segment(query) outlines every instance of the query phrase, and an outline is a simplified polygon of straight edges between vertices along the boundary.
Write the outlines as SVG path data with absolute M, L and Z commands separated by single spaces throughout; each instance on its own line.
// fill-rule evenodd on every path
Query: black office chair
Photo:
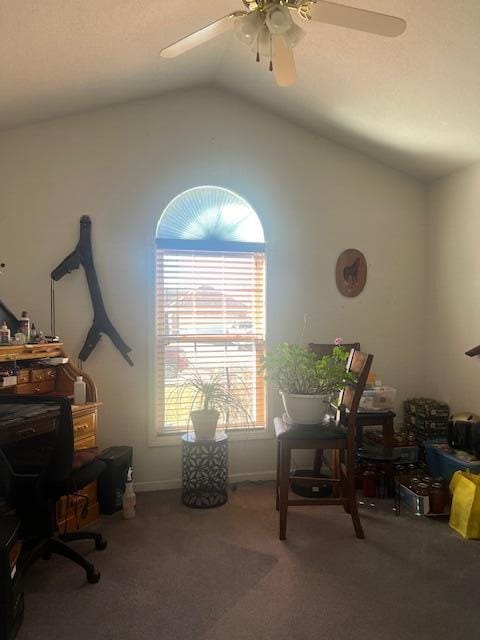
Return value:
M 64 495 L 72 495 L 97 479 L 106 467 L 105 463 L 97 458 L 78 469 L 74 469 L 74 438 L 71 406 L 69 398 L 45 396 L 8 396 L 0 395 L 0 404 L 41 404 L 58 405 L 60 412 L 57 429 L 50 438 L 42 436 L 42 444 L 37 443 L 28 451 L 29 439 L 22 441 L 22 451 L 17 447 L 10 445 L 0 448 L 0 466 L 4 490 L 8 500 L 15 508 L 22 524 L 21 537 L 29 553 L 23 566 L 24 570 L 31 566 L 38 558 L 48 559 L 53 552 L 70 559 L 85 569 L 88 583 L 97 583 L 101 574 L 80 554 L 65 543 L 76 540 L 89 539 L 94 540 L 96 549 L 102 550 L 106 548 L 107 543 L 98 532 L 80 531 L 55 535 L 56 526 L 55 507 L 60 497 Z

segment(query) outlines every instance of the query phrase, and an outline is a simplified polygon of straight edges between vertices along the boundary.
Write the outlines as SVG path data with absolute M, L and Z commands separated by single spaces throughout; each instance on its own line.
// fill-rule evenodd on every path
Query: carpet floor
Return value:
M 391 640 L 479 638 L 480 630 L 480 611 L 477 604 L 480 543 L 463 540 L 448 527 L 447 521 L 392 514 L 386 501 L 380 508 L 360 510 L 367 539 L 356 540 L 350 518 L 339 507 L 302 507 L 289 510 L 287 541 L 279 542 L 272 483 L 239 485 L 225 506 L 211 510 L 192 510 L 181 505 L 178 491 L 139 494 L 136 519 L 127 521 L 118 514 L 102 518 L 98 527 L 109 541 L 105 552 L 93 551 L 89 543 L 74 543 L 103 574 L 97 586 L 85 583 L 83 570 L 61 557 L 38 562 L 26 576 L 25 592 L 26 610 L 18 640 L 266 640 Z

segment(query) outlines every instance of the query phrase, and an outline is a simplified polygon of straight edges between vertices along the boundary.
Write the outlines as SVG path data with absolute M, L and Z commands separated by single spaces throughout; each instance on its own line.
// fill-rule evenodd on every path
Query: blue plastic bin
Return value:
M 445 450 L 445 445 L 433 444 L 425 444 L 425 452 L 426 460 L 429 470 L 430 475 L 435 476 L 441 476 L 445 478 L 448 483 L 455 472 L 459 470 L 463 471 L 468 470 L 473 473 L 480 474 L 480 461 L 469 461 L 458 458 L 452 450 Z

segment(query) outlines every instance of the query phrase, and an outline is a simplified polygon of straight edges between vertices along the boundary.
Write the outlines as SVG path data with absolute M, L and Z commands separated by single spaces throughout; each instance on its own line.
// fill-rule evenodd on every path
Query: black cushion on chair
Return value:
M 333 420 L 327 420 L 318 424 L 307 425 L 291 423 L 285 415 L 283 419 L 287 429 L 282 434 L 277 434 L 280 439 L 307 439 L 318 438 L 318 440 L 346 440 L 346 432 L 343 426 L 337 423 Z
M 106 464 L 98 458 L 85 465 L 76 471 L 72 472 L 68 479 L 62 482 L 49 484 L 47 491 L 49 497 L 56 500 L 62 496 L 74 493 L 78 490 L 80 490 L 92 482 L 96 481 L 106 468 Z
M 106 468 L 106 463 L 98 458 L 85 465 L 78 470 L 73 472 L 71 475 L 72 486 L 76 489 L 81 489 L 92 482 L 98 479 L 98 478 Z

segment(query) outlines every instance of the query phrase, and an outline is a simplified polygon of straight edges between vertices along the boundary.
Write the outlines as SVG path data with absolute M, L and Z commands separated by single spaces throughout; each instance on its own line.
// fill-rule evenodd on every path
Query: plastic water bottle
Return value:
M 86 384 L 84 381 L 82 376 L 77 376 L 74 385 L 74 405 L 81 405 L 86 403 Z
M 135 517 L 136 496 L 134 490 L 132 479 L 132 468 L 130 467 L 128 471 L 126 483 L 122 501 L 122 514 L 125 519 L 131 519 Z

